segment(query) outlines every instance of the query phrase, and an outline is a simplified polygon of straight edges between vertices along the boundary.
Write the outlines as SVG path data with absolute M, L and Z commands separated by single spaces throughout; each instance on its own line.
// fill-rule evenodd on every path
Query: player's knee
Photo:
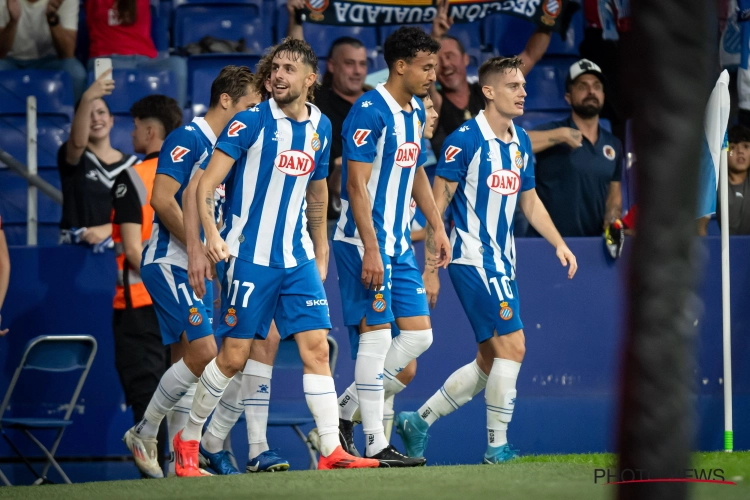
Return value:
M 305 340 L 304 344 L 300 344 L 300 354 L 306 366 L 312 369 L 321 369 L 329 366 L 329 346 L 327 336 L 323 334 L 319 335 L 308 334 L 308 338 Z

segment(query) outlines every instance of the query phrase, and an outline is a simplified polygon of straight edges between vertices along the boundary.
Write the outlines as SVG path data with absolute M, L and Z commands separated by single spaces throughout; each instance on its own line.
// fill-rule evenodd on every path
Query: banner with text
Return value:
M 305 21 L 320 24 L 358 26 L 374 26 L 431 23 L 437 14 L 437 7 L 434 0 L 414 0 L 410 2 L 401 0 L 306 0 L 307 13 Z M 468 23 L 477 21 L 491 14 L 505 14 L 522 18 L 559 33 L 564 39 L 572 14 L 580 7 L 577 3 L 565 0 L 450 0 L 449 16 L 457 23 Z

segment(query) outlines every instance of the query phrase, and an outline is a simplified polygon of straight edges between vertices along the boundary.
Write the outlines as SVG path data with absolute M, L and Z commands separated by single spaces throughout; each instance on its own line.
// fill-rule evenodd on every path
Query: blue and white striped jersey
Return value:
M 182 207 L 182 195 L 194 173 L 211 154 L 216 141 L 216 137 L 207 122 L 202 118 L 194 118 L 189 125 L 176 129 L 169 134 L 162 146 L 158 159 L 157 174 L 164 174 L 173 178 L 180 183 L 180 188 L 175 195 L 176 202 Z M 187 270 L 187 254 L 185 245 L 172 235 L 160 221 L 155 213 L 151 238 L 143 253 L 142 266 L 156 262 L 174 265 Z
M 507 144 L 497 138 L 482 111 L 446 138 L 436 171 L 436 175 L 459 183 L 449 208 L 455 224 L 451 234 L 452 263 L 470 265 L 500 273 L 514 280 L 516 259 L 513 231 L 514 214 L 520 192 L 535 188 L 534 168 L 531 143 L 527 133 L 520 127 L 511 124 L 512 136 L 511 142 Z
M 291 268 L 314 258 L 314 249 L 307 229 L 306 208 L 306 192 L 309 181 L 323 180 L 327 177 L 330 151 L 331 133 L 330 121 L 317 107 L 308 103 L 310 118 L 303 122 L 297 122 L 286 116 L 272 98 L 249 110 L 238 113 L 224 130 L 217 141 L 216 148 L 233 158 L 235 163 L 226 181 L 225 225 L 221 232 L 232 256 L 260 265 L 279 268 Z
M 334 239 L 362 246 L 347 193 L 348 161 L 355 161 L 373 164 L 371 176 L 367 186 L 372 210 L 372 218 L 381 251 L 390 256 L 398 256 L 410 248 L 410 228 L 411 214 L 410 205 L 413 181 L 416 169 L 427 161 L 423 136 L 425 113 L 419 99 L 413 97 L 411 101 L 412 111 L 406 113 L 381 83 L 376 89 L 366 93 L 355 102 L 344 123 L 342 131 L 343 147 L 341 200 L 342 206 Z

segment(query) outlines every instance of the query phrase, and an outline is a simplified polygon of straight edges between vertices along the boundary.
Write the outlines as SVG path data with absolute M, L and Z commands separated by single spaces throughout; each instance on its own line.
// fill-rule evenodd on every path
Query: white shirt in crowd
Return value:
M 21 13 L 13 45 L 7 56 L 14 59 L 23 60 L 32 60 L 50 56 L 58 56 L 54 47 L 46 17 L 46 11 L 48 0 L 39 0 L 32 2 L 25 0 L 18 0 L 21 7 Z M 64 0 L 57 11 L 60 21 L 60 25 L 67 30 L 77 31 L 78 26 L 79 4 L 78 0 Z M 10 16 L 7 5 L 7 0 L 0 0 L 0 27 L 5 27 L 10 20 Z

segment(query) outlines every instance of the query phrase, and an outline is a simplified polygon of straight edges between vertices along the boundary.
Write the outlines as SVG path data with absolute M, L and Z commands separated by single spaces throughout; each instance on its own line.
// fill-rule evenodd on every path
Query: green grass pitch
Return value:
M 613 499 L 615 485 L 594 484 L 594 468 L 614 468 L 614 456 L 602 454 L 528 456 L 504 465 L 434 466 L 414 469 L 330 471 L 292 471 L 283 473 L 249 474 L 229 477 L 120 481 L 66 485 L 0 487 L 0 498 L 32 500 L 56 500 L 60 499 L 93 500 L 158 500 L 169 499 L 190 500 L 249 498 L 255 499 L 356 500 L 399 498 L 410 500 L 428 498 L 432 500 L 440 498 L 467 500 L 475 498 L 534 499 Z M 714 484 L 692 484 L 693 499 L 750 499 L 750 452 L 729 453 L 696 453 L 694 468 L 723 469 L 726 481 L 735 481 L 737 486 Z

